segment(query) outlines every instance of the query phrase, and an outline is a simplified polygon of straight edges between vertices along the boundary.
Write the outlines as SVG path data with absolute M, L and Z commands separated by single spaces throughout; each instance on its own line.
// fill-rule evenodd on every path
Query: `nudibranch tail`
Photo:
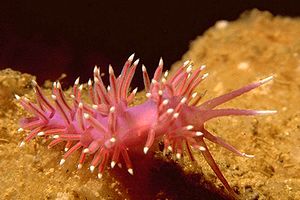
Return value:
M 59 81 L 54 82 L 51 96 L 52 102 L 43 94 L 42 90 L 34 80 L 33 85 L 36 96 L 36 103 L 32 103 L 25 97 L 15 97 L 25 109 L 34 115 L 31 117 L 22 119 L 20 131 L 29 130 L 29 133 L 20 146 L 38 136 L 44 137 L 51 141 L 48 146 L 50 148 L 63 142 L 65 153 L 60 161 L 61 165 L 65 163 L 66 159 L 76 151 L 81 151 L 78 165 L 78 169 L 82 168 L 88 155 L 92 157 L 90 168 L 91 173 L 98 167 L 98 178 L 102 177 L 103 171 L 110 161 L 111 168 L 124 162 L 129 173 L 133 175 L 133 165 L 130 158 L 139 146 L 146 155 L 155 142 L 161 139 L 164 143 L 164 152 L 172 151 L 178 160 L 186 154 L 194 161 L 193 151 L 200 151 L 212 169 L 228 191 L 233 192 L 231 188 L 213 158 L 206 144 L 205 139 L 217 144 L 240 156 L 254 157 L 241 152 L 226 142 L 221 138 L 212 134 L 204 128 L 204 123 L 213 118 L 231 115 L 259 115 L 276 113 L 274 111 L 246 110 L 231 108 L 220 109 L 216 107 L 261 85 L 273 79 L 269 77 L 200 104 L 203 95 L 194 91 L 209 74 L 200 74 L 205 69 L 204 65 L 194 70 L 190 61 L 186 61 L 174 74 L 169 75 L 168 71 L 163 72 L 163 59 L 159 60 L 158 66 L 152 79 L 149 78 L 146 67 L 142 65 L 142 71 L 147 100 L 142 104 L 134 106 L 129 106 L 137 92 L 137 88 L 130 92 L 130 85 L 139 62 L 139 58 L 133 62 L 134 54 L 132 54 L 125 63 L 120 75 L 116 77 L 113 68 L 109 65 L 109 86 L 105 87 L 101 77 L 100 69 L 96 65 L 93 72 L 93 79 L 88 79 L 87 90 L 92 104 L 84 103 L 81 98 L 83 87 L 77 77 L 72 90 L 71 101 L 65 96 Z

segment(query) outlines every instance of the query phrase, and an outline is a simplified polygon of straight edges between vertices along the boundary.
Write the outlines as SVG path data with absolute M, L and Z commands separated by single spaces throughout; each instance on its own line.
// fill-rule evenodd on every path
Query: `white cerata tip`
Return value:
M 133 54 L 129 56 L 128 61 L 132 62 L 134 58 L 135 54 L 134 52 Z
M 65 159 L 61 159 L 59 164 L 62 165 L 65 163 Z
M 145 155 L 146 153 L 147 155 L 147 153 L 149 149 L 149 147 L 144 147 L 143 151 Z
M 111 161 L 111 168 L 115 168 L 113 167 L 117 164 L 116 163 L 115 161 Z
M 128 171 L 132 176 L 133 174 L 133 169 L 131 168 L 129 168 Z

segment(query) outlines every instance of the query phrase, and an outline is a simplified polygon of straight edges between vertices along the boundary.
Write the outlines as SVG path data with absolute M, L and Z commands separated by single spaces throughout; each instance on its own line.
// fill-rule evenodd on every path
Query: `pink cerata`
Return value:
M 75 81 L 71 97 L 72 103 L 68 103 L 59 82 L 53 82 L 52 102 L 43 94 L 41 89 L 34 80 L 33 82 L 36 98 L 36 103 L 32 103 L 25 97 L 16 96 L 16 98 L 25 109 L 34 115 L 21 120 L 21 128 L 17 131 L 29 130 L 29 134 L 19 146 L 23 146 L 37 136 L 43 136 L 50 140 L 49 148 L 61 143 L 65 143 L 65 153 L 59 164 L 62 165 L 68 157 L 76 151 L 81 151 L 78 168 L 82 168 L 87 155 L 94 156 L 89 166 L 92 172 L 98 167 L 98 178 L 102 177 L 103 172 L 109 161 L 112 168 L 123 160 L 129 173 L 133 175 L 133 165 L 130 158 L 133 151 L 142 151 L 146 154 L 155 142 L 162 140 L 164 144 L 164 152 L 172 151 L 178 160 L 185 153 L 194 161 L 193 151 L 200 151 L 207 162 L 228 191 L 234 193 L 214 160 L 206 144 L 205 139 L 215 143 L 227 149 L 240 156 L 253 157 L 239 151 L 219 137 L 212 134 L 204 128 L 204 123 L 209 120 L 218 117 L 232 115 L 258 115 L 271 114 L 277 112 L 272 110 L 247 110 L 231 108 L 220 109 L 216 107 L 261 85 L 272 80 L 272 76 L 200 104 L 199 103 L 202 96 L 193 91 L 209 74 L 200 74 L 205 67 L 204 65 L 193 71 L 191 63 L 187 61 L 173 74 L 169 77 L 167 71 L 163 74 L 163 62 L 161 58 L 152 80 L 150 81 L 146 68 L 142 66 L 143 77 L 146 93 L 147 101 L 139 105 L 129 106 L 134 99 L 137 89 L 130 92 L 130 84 L 135 72 L 139 59 L 133 62 L 134 54 L 127 59 L 120 75 L 116 78 L 113 68 L 109 65 L 109 74 L 110 86 L 105 87 L 101 78 L 100 69 L 95 66 L 92 80 L 88 80 L 88 88 L 91 104 L 83 102 L 81 98 L 82 85 L 79 85 L 79 78 Z M 144 144 L 140 149 L 134 148 L 140 144 Z

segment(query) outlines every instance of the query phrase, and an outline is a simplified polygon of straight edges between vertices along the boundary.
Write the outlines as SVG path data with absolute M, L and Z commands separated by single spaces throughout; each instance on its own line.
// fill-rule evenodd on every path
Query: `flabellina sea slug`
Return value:
M 240 156 L 253 157 L 239 151 L 219 137 L 214 135 L 204 128 L 204 123 L 213 118 L 231 115 L 258 115 L 271 114 L 277 112 L 270 110 L 247 110 L 231 108 L 220 109 L 216 107 L 265 83 L 272 80 L 272 76 L 215 98 L 200 104 L 201 96 L 194 91 L 207 76 L 207 74 L 200 75 L 205 67 L 204 65 L 193 71 L 191 63 L 187 61 L 173 74 L 168 77 L 168 72 L 163 73 L 163 60 L 160 60 L 152 80 L 150 81 L 146 68 L 142 66 L 143 77 L 147 99 L 144 103 L 134 106 L 128 106 L 134 99 L 137 89 L 130 91 L 130 84 L 135 72 L 139 59 L 133 62 L 134 54 L 125 62 L 122 72 L 117 78 L 114 73 L 113 68 L 109 65 L 109 76 L 110 86 L 105 87 L 100 74 L 100 68 L 94 67 L 93 80 L 88 81 L 88 91 L 91 103 L 82 102 L 81 95 L 83 86 L 79 84 L 79 77 L 75 82 L 70 96 L 72 100 L 68 102 L 59 82 L 54 82 L 50 101 L 43 93 L 40 87 L 33 80 L 33 85 L 36 96 L 36 103 L 31 102 L 25 97 L 16 96 L 16 98 L 26 111 L 30 112 L 33 116 L 20 120 L 21 127 L 18 131 L 28 130 L 29 134 L 19 146 L 23 146 L 37 136 L 42 136 L 51 141 L 48 147 L 50 148 L 60 143 L 65 143 L 65 153 L 60 162 L 61 166 L 68 157 L 76 151 L 81 151 L 78 168 L 82 168 L 88 154 L 93 158 L 89 166 L 92 172 L 98 167 L 98 177 L 101 178 L 108 161 L 112 169 L 123 160 L 129 173 L 133 175 L 133 165 L 130 158 L 134 151 L 142 151 L 146 154 L 154 143 L 162 140 L 164 144 L 164 152 L 171 151 L 179 158 L 184 154 L 188 155 L 194 161 L 193 152 L 200 151 L 207 162 L 228 191 L 234 193 L 214 160 L 205 142 L 207 140 L 217 144 Z

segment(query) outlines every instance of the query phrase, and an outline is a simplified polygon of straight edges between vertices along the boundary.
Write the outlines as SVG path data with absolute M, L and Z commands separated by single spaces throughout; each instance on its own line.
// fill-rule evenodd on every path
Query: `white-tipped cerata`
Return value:
M 92 84 L 92 82 L 90 78 L 88 81 L 88 85 L 91 86 Z
M 183 67 L 186 67 L 190 62 L 190 60 L 186 60 L 183 64 Z
M 136 87 L 133 91 L 134 96 L 137 92 L 138 88 Z
M 133 65 L 137 66 L 140 60 L 141 59 L 137 59 L 133 64 Z
M 59 164 L 62 165 L 65 163 L 65 159 L 61 159 Z
M 23 141 L 22 141 L 19 146 L 20 147 L 24 147 L 25 146 L 25 142 Z
M 117 142 L 116 141 L 116 139 L 117 138 L 114 137 L 110 138 L 110 142 L 113 143 Z
M 115 161 L 111 161 L 111 168 L 114 168 L 116 164 L 116 162 Z
M 187 130 L 191 130 L 195 127 L 192 125 L 187 125 L 186 128 Z
M 202 146 L 200 146 L 199 149 L 201 151 L 206 151 L 206 148 Z
M 167 105 L 169 102 L 168 98 L 167 100 L 166 98 L 162 103 L 163 105 Z
M 190 73 L 192 70 L 192 66 L 191 65 L 186 69 L 186 73 Z
M 170 114 L 174 112 L 174 109 L 173 108 L 169 108 L 167 111 L 168 114 Z
M 132 62 L 134 58 L 135 54 L 134 52 L 133 54 L 129 56 L 128 61 Z
M 113 105 L 110 109 L 110 113 L 114 113 L 115 111 L 115 107 Z
M 176 158 L 179 159 L 181 158 L 181 154 L 180 153 L 176 153 Z
M 91 165 L 90 167 L 90 171 L 93 172 L 95 168 L 95 166 Z
M 83 88 L 83 87 L 82 83 L 78 88 L 81 92 Z
M 184 96 L 181 100 L 181 103 L 184 104 L 187 100 L 186 96 L 185 98 Z
M 143 150 L 144 154 L 148 154 L 147 153 L 149 149 L 149 147 L 144 147 Z
M 203 133 L 199 131 L 198 131 L 194 134 L 197 136 L 203 136 Z
M 149 98 L 151 97 L 151 93 L 146 93 L 146 97 Z
M 179 113 L 174 113 L 173 116 L 176 120 L 177 117 L 178 119 Z
M 66 147 L 64 149 L 65 153 L 66 152 L 70 149 Z
M 245 153 L 242 153 L 242 157 L 243 156 L 250 158 L 254 158 L 255 156 L 254 155 L 250 155 Z
M 163 61 L 162 56 L 159 61 L 159 66 L 162 66 L 163 65 Z
M 77 169 L 81 169 L 82 168 L 82 164 L 81 163 L 77 165 Z
M 55 135 L 54 134 L 53 139 L 57 139 L 61 136 L 58 135 Z
M 144 66 L 146 65 L 142 65 L 142 71 L 145 72 L 147 71 L 146 67 Z
M 98 179 L 101 179 L 102 177 L 102 173 L 98 173 L 97 177 L 98 175 Z
M 51 95 L 51 97 L 54 101 L 55 100 L 57 99 L 56 95 Z
M 206 79 L 208 77 L 209 73 L 205 73 L 202 77 L 202 79 Z
M 19 95 L 15 94 L 15 96 L 16 100 L 20 100 L 21 98 Z
M 31 82 L 34 87 L 38 85 L 36 81 L 35 80 L 31 80 Z
M 89 149 L 87 148 L 86 147 L 83 151 L 83 153 L 89 153 Z
M 89 119 L 90 115 L 88 113 L 84 113 L 84 117 L 85 119 Z
M 23 128 L 19 128 L 17 131 L 18 133 L 19 131 L 19 133 L 24 131 L 24 129 Z
M 109 66 L 109 74 L 114 74 L 114 71 L 112 66 L 110 64 Z
M 75 81 L 74 84 L 77 85 L 79 84 L 80 78 L 79 76 Z
M 201 67 L 200 65 L 200 69 L 201 71 L 205 69 L 206 67 L 206 65 L 202 65 Z
M 94 109 L 98 109 L 98 105 L 93 104 L 92 107 Z
M 133 169 L 131 168 L 129 168 L 128 171 L 132 176 L 133 174 Z
M 37 136 L 44 136 L 46 134 L 42 131 L 40 132 L 38 132 Z
M 259 81 L 262 85 L 263 84 L 272 80 L 273 80 L 273 76 L 270 76 L 264 79 Z
M 255 112 L 258 114 L 265 115 L 270 114 L 274 114 L 278 112 L 275 110 L 259 110 Z

